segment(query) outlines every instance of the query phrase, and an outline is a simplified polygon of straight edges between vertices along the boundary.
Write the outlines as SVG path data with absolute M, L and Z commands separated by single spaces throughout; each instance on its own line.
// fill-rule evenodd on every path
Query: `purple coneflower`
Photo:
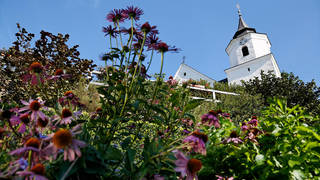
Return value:
M 17 172 L 18 175 L 23 176 L 29 176 L 31 179 L 36 180 L 49 180 L 44 176 L 45 172 L 45 166 L 44 168 L 43 164 L 37 163 L 39 164 L 36 164 L 32 167 L 30 171 L 23 171 Z
M 114 38 L 116 38 L 118 33 L 119 33 L 116 29 L 116 27 L 113 28 L 110 24 L 109 26 L 105 27 L 104 26 L 102 30 L 105 34 L 105 36 L 109 35 Z
M 18 125 L 19 127 L 18 132 L 20 133 L 24 133 L 26 129 L 26 125 L 28 125 L 30 121 L 30 120 L 29 116 L 30 117 L 29 113 L 23 113 L 25 114 L 21 114 L 17 116 L 15 115 L 10 118 L 10 122 L 12 126 L 14 126 Z
M 37 62 L 33 62 L 29 67 L 28 70 L 32 73 L 30 74 L 26 74 L 22 76 L 23 82 L 27 82 L 31 80 L 31 84 L 34 85 L 36 85 L 40 83 L 44 83 L 44 82 L 46 75 L 44 71 L 45 68 L 43 67 L 41 63 Z
M 201 153 L 202 155 L 206 155 L 206 149 L 205 144 L 208 140 L 208 136 L 205 134 L 198 131 L 193 131 L 191 135 L 186 137 L 183 141 L 183 142 L 188 144 L 194 152 Z
M 73 120 L 72 114 L 73 116 L 73 114 L 69 109 L 65 108 L 62 110 L 60 124 L 71 124 L 71 120 Z
M 219 179 L 216 180 L 234 180 L 234 178 L 232 177 L 225 177 L 217 175 L 215 176 Z
M 225 144 L 227 143 L 230 143 L 231 142 L 235 144 L 239 144 L 243 142 L 238 136 L 236 131 L 232 131 L 230 134 L 229 138 L 226 139 L 221 142 Z
M 257 126 L 258 125 L 258 121 L 256 117 L 257 116 L 253 116 L 253 118 L 247 123 L 253 126 Z
M 200 169 L 201 169 L 202 165 L 201 161 L 197 159 L 188 159 L 182 152 L 178 151 L 174 151 L 175 155 L 175 156 L 177 159 L 175 162 L 176 167 L 175 170 L 176 172 L 180 172 L 181 174 L 181 178 L 185 177 L 187 175 L 186 180 L 194 180 L 194 179 L 198 180 L 197 173 Z
M 247 131 L 249 129 L 245 122 L 242 122 L 241 130 L 243 131 Z
M 125 15 L 123 11 L 123 9 L 113 9 L 115 10 L 111 10 L 107 15 L 106 19 L 110 22 L 118 23 L 119 22 L 124 22 L 126 16 Z
M 127 9 L 124 9 L 123 12 L 125 16 L 127 19 L 131 19 L 131 18 L 135 20 L 136 21 L 138 21 L 139 20 L 141 15 L 143 15 L 143 10 L 137 7 L 132 6 L 128 6 Z
M 159 42 L 156 47 L 155 49 L 159 51 L 157 52 L 164 53 L 170 51 L 174 52 L 178 52 L 180 50 L 177 48 L 168 46 L 167 44 L 163 42 Z
M 140 27 L 141 31 L 147 34 L 151 33 L 152 34 L 158 34 L 158 30 L 156 30 L 156 26 L 152 26 L 147 22 L 145 23 Z
M 126 29 L 128 28 L 122 28 L 121 31 L 123 33 L 131 36 L 132 33 L 135 37 L 135 38 L 139 40 L 140 39 L 142 40 L 143 39 L 143 35 L 142 32 L 136 30 L 136 28 L 132 27 L 134 28 L 129 27 L 131 28 Z M 133 33 L 132 31 L 133 28 Z M 134 41 L 136 41 L 135 39 Z
M 80 125 L 78 125 L 74 127 L 71 131 L 66 129 L 61 129 L 56 132 L 47 136 L 49 137 L 45 139 L 48 140 L 52 140 L 52 141 L 45 149 L 46 153 L 49 154 L 54 154 L 54 157 L 56 157 L 56 153 L 57 155 L 59 149 L 63 149 L 64 155 L 64 160 L 74 161 L 76 155 L 80 157 L 81 156 L 81 152 L 79 148 L 85 147 L 86 146 L 85 142 L 75 139 L 74 138 L 75 135 L 80 133 L 79 128 L 80 130 Z
M 72 75 L 67 74 L 66 75 L 62 69 L 57 69 L 54 74 L 55 75 L 48 78 L 50 80 L 56 80 L 62 78 L 68 78 Z
M 145 44 L 148 48 L 148 50 L 156 50 L 158 43 L 160 42 L 159 39 L 156 34 L 149 34 L 147 38 Z
M 41 143 L 39 139 L 37 138 L 32 137 L 30 138 L 25 142 L 24 147 L 20 148 L 17 149 L 10 152 L 10 155 L 21 155 L 25 153 L 30 151 L 30 150 L 34 152 L 38 152 L 37 153 L 40 151 L 39 148 Z
M 45 108 L 43 105 L 44 105 L 44 101 L 40 100 L 34 100 L 30 99 L 29 102 L 27 102 L 23 100 L 21 100 L 22 104 L 26 105 L 26 106 L 19 109 L 19 112 L 30 113 L 31 111 L 31 119 L 32 121 L 36 121 L 38 118 L 39 117 L 43 119 L 45 119 L 45 114 L 41 111 L 40 110 L 42 107 Z

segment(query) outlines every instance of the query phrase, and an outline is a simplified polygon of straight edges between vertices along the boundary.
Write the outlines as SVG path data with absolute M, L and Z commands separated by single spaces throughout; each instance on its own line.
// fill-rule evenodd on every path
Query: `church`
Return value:
M 229 57 L 230 64 L 230 68 L 224 70 L 226 74 L 227 78 L 220 81 L 221 82 L 227 82 L 230 84 L 234 84 L 241 85 L 242 81 L 247 81 L 256 77 L 260 77 L 261 70 L 266 73 L 271 72 L 277 77 L 282 77 L 277 63 L 270 49 L 271 48 L 271 44 L 266 33 L 260 33 L 256 32 L 255 28 L 249 27 L 245 22 L 243 18 L 239 6 L 238 11 L 239 21 L 237 30 L 225 50 Z M 174 79 L 180 82 L 183 82 L 191 79 L 199 81 L 200 79 L 208 81 L 212 85 L 217 81 L 203 74 L 191 67 L 187 65 L 183 62 L 178 69 L 174 77 Z

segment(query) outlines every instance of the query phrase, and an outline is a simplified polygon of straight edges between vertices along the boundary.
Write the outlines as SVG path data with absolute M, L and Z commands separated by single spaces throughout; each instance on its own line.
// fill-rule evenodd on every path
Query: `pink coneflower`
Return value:
M 41 73 L 43 69 L 43 67 L 41 63 L 37 62 L 34 62 L 30 65 L 29 70 L 35 73 Z
M 72 75 L 67 74 L 66 75 L 62 69 L 58 69 L 53 73 L 55 74 L 47 79 L 52 80 L 56 80 L 62 78 L 68 78 Z
M 46 147 L 44 151 L 48 154 L 54 154 L 54 157 L 56 157 L 56 153 L 57 155 L 59 149 L 63 149 L 64 153 L 64 160 L 74 161 L 76 155 L 80 157 L 81 156 L 81 152 L 79 148 L 85 147 L 86 146 L 85 142 L 75 139 L 74 138 L 75 135 L 80 133 L 79 128 L 80 130 L 80 125 L 76 125 L 71 131 L 66 129 L 61 129 L 56 132 L 47 136 L 49 137 L 45 139 L 53 141 Z
M 135 38 L 139 40 L 140 39 L 142 40 L 143 39 L 143 35 L 142 32 L 136 30 L 136 28 L 132 27 L 134 28 L 129 27 L 131 28 L 126 29 L 128 28 L 122 28 L 121 31 L 123 33 L 131 36 L 131 34 L 133 34 Z M 133 33 L 132 31 L 133 29 Z
M 21 100 L 22 104 L 26 105 L 26 106 L 19 109 L 19 112 L 30 113 L 31 111 L 31 120 L 34 121 L 38 119 L 38 117 L 45 119 L 45 114 L 41 111 L 40 110 L 42 107 L 45 108 L 43 105 L 44 105 L 44 101 L 40 100 L 34 100 L 30 99 L 29 102 L 27 102 L 23 100 Z
M 109 26 L 105 27 L 104 26 L 102 30 L 105 34 L 106 37 L 108 35 L 114 38 L 116 38 L 118 33 L 119 33 L 116 29 L 116 27 L 113 28 L 110 24 Z
M 126 16 L 125 15 L 123 11 L 123 9 L 115 9 L 113 10 L 112 10 L 108 13 L 106 18 L 109 22 L 113 22 L 115 23 L 120 22 L 124 22 Z
M 248 122 L 247 122 L 249 125 L 256 126 L 258 125 L 258 121 L 255 117 L 255 119 L 252 119 Z
M 234 180 L 234 178 L 232 177 L 225 177 L 217 175 L 215 176 L 219 179 L 216 180 Z
M 46 117 L 45 119 L 39 118 L 38 118 L 37 122 L 37 126 L 43 128 L 44 128 L 48 125 L 49 121 L 50 120 Z
M 155 49 L 159 51 L 157 52 L 164 53 L 170 51 L 174 52 L 178 52 L 180 50 L 177 48 L 168 46 L 167 44 L 163 42 L 159 42 Z
M 208 113 L 201 116 L 201 123 L 208 126 L 212 126 L 212 125 L 216 128 L 220 128 L 220 125 L 218 117 L 218 113 L 216 111 L 212 110 L 208 112 Z
M 180 172 L 181 174 L 181 178 L 183 178 L 187 175 L 186 180 L 194 180 L 194 179 L 198 180 L 197 173 L 201 169 L 202 165 L 201 161 L 197 159 L 188 159 L 182 152 L 178 151 L 174 151 L 175 155 L 175 156 L 177 159 L 175 162 L 176 167 L 175 170 L 176 172 Z
M 148 50 L 156 50 L 157 46 L 160 41 L 156 34 L 150 34 L 146 39 L 145 45 L 148 47 Z
M 12 155 L 21 155 L 25 153 L 30 151 L 30 150 L 34 152 L 40 152 L 39 148 L 41 143 L 39 139 L 37 138 L 32 137 L 30 138 L 24 143 L 24 147 L 20 148 L 17 149 L 10 152 L 9 154 Z
M 72 119 L 73 119 L 73 115 L 72 117 L 73 114 L 69 109 L 65 108 L 62 110 L 61 117 L 60 125 L 61 124 L 70 124 Z
M 241 130 L 243 131 L 247 131 L 249 129 L 245 122 L 242 122 Z
M 37 163 L 39 164 L 36 164 L 32 167 L 30 171 L 23 171 L 17 172 L 18 175 L 23 176 L 28 176 L 31 178 L 29 179 L 36 180 L 49 180 L 44 176 L 45 172 L 45 168 L 43 164 Z
M 128 19 L 132 19 L 131 18 L 135 20 L 136 21 L 138 21 L 139 20 L 141 15 L 143 15 L 143 10 L 137 7 L 132 6 L 128 6 L 127 9 L 124 9 L 123 12 L 124 13 L 126 18 Z
M 147 34 L 151 33 L 152 34 L 158 34 L 158 30 L 156 30 L 156 26 L 152 26 L 147 22 L 145 23 L 140 27 L 141 31 Z
M 227 143 L 230 143 L 231 142 L 235 144 L 239 144 L 243 142 L 238 136 L 236 131 L 232 131 L 230 134 L 229 138 L 226 139 L 221 142 L 225 144 Z
M 205 144 L 208 140 L 208 136 L 205 134 L 198 131 L 194 131 L 191 135 L 186 137 L 183 141 L 185 143 L 187 143 L 192 150 L 197 153 L 201 153 L 202 155 L 206 155 L 206 149 Z
M 10 122 L 12 126 L 14 126 L 18 125 L 19 129 L 18 130 L 19 133 L 24 133 L 26 129 L 26 125 L 28 125 L 30 121 L 30 117 L 29 113 L 23 113 L 25 114 L 21 114 L 17 116 L 15 116 L 15 115 L 10 118 Z

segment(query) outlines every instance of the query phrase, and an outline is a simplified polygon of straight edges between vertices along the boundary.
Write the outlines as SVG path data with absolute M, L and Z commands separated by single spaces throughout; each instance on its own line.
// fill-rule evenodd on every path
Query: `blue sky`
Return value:
M 96 64 L 103 65 L 100 57 L 107 49 L 107 39 L 101 31 L 102 26 L 110 25 L 105 19 L 106 13 L 115 8 L 124 8 L 129 5 L 137 6 L 145 10 L 140 23 L 148 21 L 152 25 L 157 25 L 160 32 L 160 39 L 168 44 L 177 46 L 183 50 L 179 53 L 168 53 L 165 58 L 164 71 L 167 75 L 174 75 L 182 61 L 182 57 L 186 55 L 186 63 L 201 72 L 216 80 L 220 80 L 226 77 L 224 72 L 230 65 L 225 49 L 237 29 L 238 19 L 236 3 L 240 4 L 243 16 L 247 24 L 261 33 L 267 33 L 272 45 L 271 49 L 277 61 L 281 71 L 292 72 L 303 80 L 308 81 L 315 79 L 320 86 L 320 60 L 319 56 L 320 48 L 320 0 L 314 0 L 261 0 L 257 1 L 241 0 L 225 0 L 221 1 L 203 0 L 196 1 L 192 0 L 137 0 L 133 1 L 125 0 L 9 0 L 0 0 L 0 48 L 8 48 L 15 39 L 14 35 L 17 31 L 16 26 L 17 21 L 30 32 L 35 33 L 38 39 L 41 30 L 57 33 L 70 33 L 70 45 L 80 44 L 79 50 L 82 58 L 93 59 Z M 155 56 L 151 69 L 151 74 L 158 72 L 160 67 L 160 56 Z

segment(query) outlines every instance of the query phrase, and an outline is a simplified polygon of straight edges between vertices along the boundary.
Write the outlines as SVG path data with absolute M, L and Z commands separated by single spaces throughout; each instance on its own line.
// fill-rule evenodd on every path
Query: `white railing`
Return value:
M 204 101 L 219 102 L 221 101 L 216 98 L 216 94 L 222 94 L 231 95 L 235 95 L 235 96 L 239 95 L 239 94 L 231 92 L 222 91 L 211 89 L 207 89 L 201 86 L 196 87 L 192 86 L 187 86 L 187 88 L 196 90 L 208 92 L 212 92 L 212 99 L 207 99 L 202 97 L 198 97 L 192 96 L 192 99 L 203 99 Z M 96 85 L 99 86 L 104 86 L 105 84 L 103 83 L 91 81 L 90 84 Z M 95 70 L 90 73 L 92 74 L 96 74 L 94 75 L 102 74 L 100 73 L 102 72 L 98 71 Z M 154 80 L 149 80 L 152 81 L 156 81 Z
M 199 87 L 188 86 L 187 88 L 191 89 L 200 90 L 198 91 L 212 92 L 212 99 L 208 99 L 200 97 L 196 97 L 194 96 L 191 98 L 196 99 L 202 99 L 206 101 L 209 101 L 220 102 L 220 100 L 217 100 L 216 97 L 216 93 L 220 94 L 235 95 L 240 95 L 235 93 L 230 92 L 215 90 L 211 89 L 207 89 Z

